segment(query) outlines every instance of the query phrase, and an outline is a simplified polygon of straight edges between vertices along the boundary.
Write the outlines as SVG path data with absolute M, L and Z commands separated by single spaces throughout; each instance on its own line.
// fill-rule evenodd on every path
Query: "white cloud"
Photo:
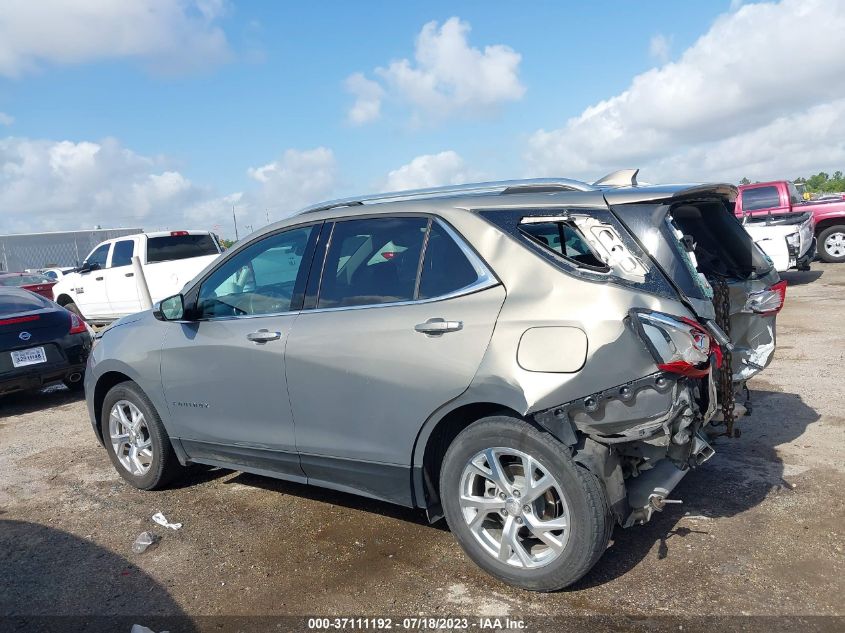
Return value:
M 527 158 L 530 175 L 552 174 L 591 178 L 621 167 L 642 167 L 648 180 L 730 178 L 795 176 L 791 169 L 815 170 L 834 167 L 843 143 L 841 130 L 826 125 L 840 114 L 845 93 L 845 37 L 845 4 L 837 0 L 784 0 L 779 3 L 748 4 L 722 16 L 678 60 L 634 77 L 628 90 L 589 107 L 557 130 L 539 130 L 530 137 Z M 819 134 L 820 129 L 830 130 L 827 136 Z
M 384 89 L 377 82 L 367 79 L 362 73 L 355 73 L 346 79 L 345 84 L 347 91 L 355 96 L 355 101 L 348 113 L 348 119 L 352 124 L 359 125 L 378 119 L 381 115 L 381 104 L 384 94 Z
M 479 179 L 479 175 L 467 168 L 463 159 L 455 151 L 449 150 L 434 154 L 422 155 L 415 158 L 409 163 L 389 172 L 383 187 L 383 191 L 395 191 L 465 183 Z
M 662 34 L 656 34 L 651 39 L 649 43 L 649 54 L 651 57 L 664 64 L 669 61 L 671 51 L 672 39 L 671 37 L 667 37 Z
M 217 225 L 225 236 L 233 236 L 231 206 L 235 205 L 242 236 L 244 225 L 251 224 L 255 229 L 265 224 L 267 215 L 276 220 L 303 206 L 326 197 L 335 186 L 336 166 L 332 150 L 322 147 L 307 151 L 288 150 L 276 161 L 248 171 L 256 185 L 242 192 L 220 193 L 192 182 L 165 158 L 140 155 L 124 147 L 115 139 L 92 142 L 54 141 L 9 137 L 0 140 L 0 234 L 89 228 L 95 225 L 106 227 L 139 226 L 146 230 L 182 228 L 214 229 Z
M 132 58 L 140 60 L 157 71 L 167 73 L 183 72 L 209 66 L 227 59 L 230 53 L 225 34 L 217 23 L 226 10 L 224 0 L 136 0 L 126 1 L 104 0 L 4 0 L 0 8 L 0 75 L 16 77 L 35 70 L 45 64 L 77 64 L 108 58 Z
M 374 82 L 357 73 L 347 78 L 347 88 L 358 97 L 349 114 L 350 121 L 361 123 L 375 119 L 382 99 L 386 96 L 394 100 L 407 103 L 412 108 L 414 121 L 437 120 L 455 115 L 468 116 L 491 111 L 504 102 L 520 100 L 526 91 L 519 78 L 521 55 L 506 45 L 489 45 L 481 49 L 470 46 L 467 39 L 471 25 L 454 16 L 440 26 L 434 21 L 425 24 L 417 38 L 413 61 L 406 58 L 393 61 L 386 67 L 375 68 L 374 74 L 380 81 L 382 93 L 375 93 Z M 361 87 L 369 91 L 362 102 Z
M 0 111 L 0 125 L 9 126 L 13 124 L 15 120 L 12 116 Z

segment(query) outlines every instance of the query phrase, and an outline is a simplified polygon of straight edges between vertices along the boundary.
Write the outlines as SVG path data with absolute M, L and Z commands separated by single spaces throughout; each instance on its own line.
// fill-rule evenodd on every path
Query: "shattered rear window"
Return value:
M 563 221 L 529 222 L 523 221 L 520 225 L 520 231 L 542 246 L 575 263 L 576 265 L 606 272 L 610 270 L 608 265 L 600 259 L 577 229 L 571 223 Z

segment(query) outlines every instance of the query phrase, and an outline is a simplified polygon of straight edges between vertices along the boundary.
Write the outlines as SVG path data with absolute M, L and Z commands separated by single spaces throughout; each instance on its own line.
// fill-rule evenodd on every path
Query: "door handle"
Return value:
M 127 272 L 126 274 L 125 272 L 125 277 L 132 277 L 134 276 L 134 272 Z
M 100 277 L 96 277 L 95 280 L 98 281 L 102 281 L 103 279 L 103 278 L 101 275 Z
M 450 332 L 462 330 L 463 326 L 463 321 L 447 321 L 441 318 L 432 318 L 424 322 L 415 326 L 415 331 L 426 334 L 428 336 L 438 336 Z
M 274 340 L 278 340 L 281 336 L 281 332 L 275 331 L 269 331 L 266 329 L 261 329 L 257 331 L 247 334 L 246 338 L 251 341 L 260 344 L 266 343 Z

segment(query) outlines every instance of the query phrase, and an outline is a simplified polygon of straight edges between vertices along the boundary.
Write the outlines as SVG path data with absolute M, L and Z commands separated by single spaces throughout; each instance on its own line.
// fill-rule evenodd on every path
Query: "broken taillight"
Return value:
M 776 315 L 783 307 L 785 300 L 787 282 L 784 280 L 775 284 L 768 289 L 750 294 L 746 302 L 744 310 L 747 312 L 754 312 L 766 316 Z
M 655 360 L 658 368 L 665 371 L 691 377 L 702 377 L 708 374 L 710 367 L 709 363 L 711 353 L 715 353 L 718 362 L 720 355 L 713 350 L 718 348 L 709 332 L 703 327 L 691 319 L 684 317 L 678 317 L 657 312 L 632 310 L 630 315 L 637 331 Z

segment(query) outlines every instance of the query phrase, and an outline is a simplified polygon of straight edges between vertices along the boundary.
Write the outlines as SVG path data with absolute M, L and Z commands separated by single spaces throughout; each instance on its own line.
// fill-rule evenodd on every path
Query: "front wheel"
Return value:
M 845 225 L 836 225 L 827 228 L 820 232 L 818 237 L 819 251 L 819 256 L 823 261 L 831 263 L 840 263 L 845 262 Z
M 459 543 L 472 560 L 487 572 L 509 584 L 534 591 L 555 591 L 574 583 L 594 565 L 606 548 L 613 526 L 602 485 L 591 473 L 575 464 L 568 448 L 548 434 L 515 417 L 493 416 L 478 421 L 459 434 L 447 451 L 441 472 L 440 495 L 448 524 Z
M 103 439 L 110 458 L 118 473 L 128 482 L 139 489 L 151 490 L 165 487 L 182 469 L 177 459 L 168 435 L 157 412 L 147 396 L 136 383 L 128 381 L 115 385 L 106 395 L 102 408 L 101 423 Z

